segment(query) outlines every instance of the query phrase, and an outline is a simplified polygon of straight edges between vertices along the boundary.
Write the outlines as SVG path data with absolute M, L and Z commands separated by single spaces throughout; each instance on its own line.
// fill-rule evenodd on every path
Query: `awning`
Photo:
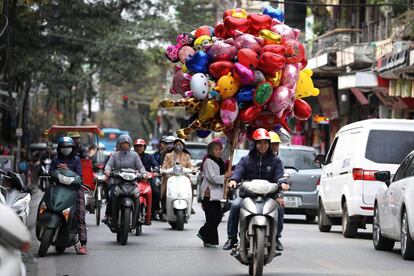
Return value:
M 407 105 L 405 103 L 402 99 L 403 98 L 397 97 L 389 96 L 381 92 L 374 92 L 377 97 L 378 97 L 382 104 L 388 107 L 395 109 L 407 109 Z
M 369 103 L 368 99 L 365 96 L 361 90 L 356 88 L 352 88 L 350 89 L 353 94 L 357 99 L 360 104 L 363 105 L 368 105 Z
M 407 109 L 414 109 L 414 98 L 401 98 L 406 105 L 407 107 Z

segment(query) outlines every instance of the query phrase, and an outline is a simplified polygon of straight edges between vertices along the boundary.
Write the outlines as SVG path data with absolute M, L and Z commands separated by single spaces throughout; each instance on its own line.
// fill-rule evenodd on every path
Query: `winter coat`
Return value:
M 204 177 L 201 186 L 201 194 L 204 195 L 207 188 L 209 189 L 210 193 L 210 201 L 219 201 L 223 198 L 224 174 L 220 174 L 220 167 L 216 162 L 209 158 L 207 158 L 203 163 L 203 170 L 202 172 Z

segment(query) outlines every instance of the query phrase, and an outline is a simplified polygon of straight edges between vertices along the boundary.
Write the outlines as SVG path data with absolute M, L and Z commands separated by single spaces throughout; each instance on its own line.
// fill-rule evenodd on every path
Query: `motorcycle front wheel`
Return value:
M 263 273 L 264 260 L 265 240 L 265 229 L 261 227 L 257 227 L 259 228 L 256 228 L 256 233 L 254 243 L 254 252 L 253 261 L 249 266 L 249 275 L 257 276 L 261 276 Z
M 131 209 L 129 208 L 123 208 L 121 212 L 121 217 L 120 236 L 120 241 L 119 241 L 121 245 L 126 245 L 128 238 L 129 231 L 130 227 Z
M 176 216 L 176 229 L 180 231 L 182 231 L 184 227 L 184 210 L 178 210 Z
M 38 253 L 39 257 L 43 257 L 46 256 L 47 252 L 53 237 L 54 229 L 50 228 L 46 228 L 43 234 L 41 242 L 39 248 Z
M 98 186 L 95 195 L 95 211 L 96 221 L 96 225 L 99 226 L 100 222 L 100 216 L 102 201 L 99 199 L 98 194 L 101 193 L 101 188 L 102 187 Z

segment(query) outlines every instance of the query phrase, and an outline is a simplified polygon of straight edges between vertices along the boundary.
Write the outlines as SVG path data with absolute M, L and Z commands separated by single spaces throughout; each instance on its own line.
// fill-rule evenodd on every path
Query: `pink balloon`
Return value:
M 181 66 L 176 65 L 174 69 L 175 70 L 173 79 L 172 84 L 169 91 L 172 94 L 179 94 L 185 97 L 185 92 L 191 90 L 190 86 L 190 82 L 191 78 L 186 77 L 186 76 L 182 71 Z
M 225 126 L 229 126 L 230 125 L 236 120 L 239 113 L 239 107 L 237 101 L 233 98 L 227 98 L 222 101 L 220 109 L 220 116 L 222 121 Z
M 297 40 L 299 37 L 300 32 L 298 29 L 294 29 L 284 24 L 276 24 L 271 27 L 271 31 L 272 31 L 280 35 L 285 39 L 290 39 Z
M 295 91 L 292 89 L 290 89 L 285 86 L 280 86 L 273 90 L 273 93 L 267 108 L 273 113 L 278 115 L 286 109 L 290 107 L 292 104 L 294 100 L 294 95 Z
M 255 75 L 253 71 L 245 66 L 239 63 L 235 63 L 234 65 L 234 69 L 236 72 L 240 80 L 243 85 L 248 85 L 252 83 L 255 79 Z
M 178 55 L 180 60 L 184 65 L 187 59 L 187 58 L 193 55 L 194 55 L 195 51 L 192 47 L 188 46 L 182 46 L 178 52 Z
M 208 53 L 209 57 L 214 61 L 221 60 L 226 60 L 230 61 L 236 56 L 237 52 L 237 51 L 236 47 L 223 41 L 217 41 L 209 48 Z
M 237 49 L 248 48 L 253 50 L 259 53 L 262 45 L 263 45 L 263 39 L 259 37 L 254 36 L 250 34 L 248 34 L 238 33 L 238 34 L 235 39 L 234 44 Z
M 299 77 L 299 73 L 298 66 L 294 64 L 286 64 L 283 69 L 281 83 L 281 85 L 285 86 L 290 89 L 295 89 L 296 83 L 297 82 Z

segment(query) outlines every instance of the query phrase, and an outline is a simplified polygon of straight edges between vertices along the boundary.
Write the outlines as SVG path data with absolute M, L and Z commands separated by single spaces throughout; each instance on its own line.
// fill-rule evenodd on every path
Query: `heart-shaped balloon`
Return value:
M 282 71 L 277 71 L 273 77 L 272 76 L 268 77 L 268 81 L 271 83 L 274 88 L 276 88 L 280 85 L 282 77 Z
M 256 88 L 253 86 L 243 86 L 236 95 L 235 98 L 238 103 L 253 101 L 253 94 Z
M 228 17 L 224 18 L 224 25 L 227 31 L 230 35 L 234 37 L 236 33 L 236 31 L 239 31 L 244 33 L 248 33 L 250 27 L 250 23 L 248 19 L 246 18 L 237 18 L 233 16 L 226 16 Z
M 236 8 L 234 9 L 228 9 L 224 11 L 223 15 L 223 19 L 224 19 L 228 16 L 232 16 L 238 18 L 247 18 L 247 13 L 245 9 L 240 8 Z
M 249 14 L 247 17 L 250 23 L 250 33 L 253 35 L 257 36 L 260 31 L 264 29 L 271 29 L 272 19 L 269 15 L 252 13 L 253 14 Z
M 281 84 L 291 89 L 295 89 L 299 76 L 299 72 L 298 67 L 296 64 L 286 64 L 283 69 Z
M 203 51 L 197 51 L 194 55 L 188 58 L 185 64 L 188 70 L 189 70 L 194 73 L 208 73 L 208 67 L 210 59 L 209 58 L 207 54 Z
M 259 84 L 256 89 L 253 96 L 253 100 L 254 104 L 258 106 L 262 106 L 268 103 L 272 95 L 273 89 L 272 84 L 266 81 Z
M 209 57 L 214 61 L 221 60 L 226 60 L 231 61 L 236 56 L 237 52 L 237 48 L 234 46 L 223 41 L 217 41 L 209 48 L 208 53 Z
M 271 17 L 278 20 L 279 22 L 283 22 L 285 18 L 284 17 L 284 12 L 281 10 L 277 8 L 274 8 L 270 6 L 266 6 L 263 11 L 263 14 L 269 15 Z
M 288 39 L 283 42 L 283 44 L 285 47 L 285 53 L 286 63 L 291 63 L 291 64 L 300 62 L 304 59 L 306 58 L 305 55 L 305 50 L 303 45 L 299 41 L 290 39 Z
M 310 106 L 307 102 L 302 99 L 296 99 L 294 102 L 294 115 L 297 119 L 301 120 L 305 120 L 309 119 L 312 113 L 312 110 Z
M 224 26 L 224 24 L 225 23 L 221 22 L 217 24 L 214 29 L 214 35 L 218 38 L 226 39 L 231 37 Z
M 212 26 L 203 25 L 196 29 L 195 32 L 194 36 L 197 38 L 201 36 L 206 35 L 212 37 L 213 37 L 214 33 L 214 28 L 210 27 Z
M 198 119 L 203 122 L 208 120 L 214 117 L 215 114 L 219 112 L 220 108 L 220 106 L 218 102 L 214 99 L 210 99 L 201 103 L 201 107 L 198 114 Z
M 261 55 L 266 52 L 269 52 L 274 53 L 279 55 L 284 56 L 285 52 L 285 47 L 283 45 L 279 45 L 275 44 L 273 45 L 266 45 L 262 47 L 260 51 L 260 55 Z
M 243 65 L 239 63 L 235 63 L 234 66 L 234 70 L 236 73 L 238 78 L 243 85 L 247 85 L 251 84 L 254 80 L 254 72 L 250 69 Z
M 223 76 L 229 74 L 227 73 L 232 72 L 234 64 L 233 63 L 229 61 L 221 60 L 222 61 L 217 61 L 210 64 L 209 67 L 209 71 L 210 75 L 214 77 L 216 79 L 218 79 Z
M 239 113 L 239 117 L 240 121 L 245 122 L 243 123 L 248 123 L 254 120 L 259 115 L 262 110 L 262 108 L 258 106 L 253 105 L 241 110 Z
M 271 98 L 267 107 L 272 113 L 276 114 L 286 109 L 290 106 L 294 99 L 294 97 L 292 97 L 292 89 L 288 89 L 287 87 L 283 86 L 279 86 L 274 90 Z
M 259 60 L 259 55 L 254 50 L 247 48 L 241 48 L 237 53 L 237 58 L 239 63 L 247 67 L 247 68 L 254 69 L 258 66 Z
M 283 126 L 283 128 L 284 128 L 290 132 L 292 132 L 286 120 L 287 116 L 287 112 L 282 113 L 281 117 L 276 117 L 273 113 L 264 111 L 266 112 L 262 112 L 250 123 L 250 127 L 251 126 L 255 128 L 263 128 L 270 129 L 279 124 Z
M 265 52 L 260 56 L 259 63 L 259 68 L 264 74 L 268 75 L 273 76 L 284 67 L 285 63 L 285 59 L 283 56 L 269 52 Z
M 284 24 L 276 24 L 271 27 L 270 30 L 282 36 L 283 39 L 289 39 L 298 40 L 300 32 L 298 29 L 294 29 Z
M 263 44 L 263 39 L 259 37 L 254 36 L 250 34 L 244 34 L 239 32 L 236 36 L 234 42 L 235 47 L 239 50 L 243 48 L 248 48 L 253 50 L 258 53 L 260 52 L 261 47 Z
M 280 35 L 269 30 L 261 30 L 260 33 L 260 38 L 261 36 L 264 40 L 264 45 L 268 45 L 281 44 L 282 42 L 282 38 Z
M 227 98 L 226 100 L 225 98 L 221 104 L 220 111 L 220 116 L 222 121 L 225 126 L 228 126 L 232 124 L 237 118 L 239 111 L 239 107 L 237 101 L 233 98 Z

